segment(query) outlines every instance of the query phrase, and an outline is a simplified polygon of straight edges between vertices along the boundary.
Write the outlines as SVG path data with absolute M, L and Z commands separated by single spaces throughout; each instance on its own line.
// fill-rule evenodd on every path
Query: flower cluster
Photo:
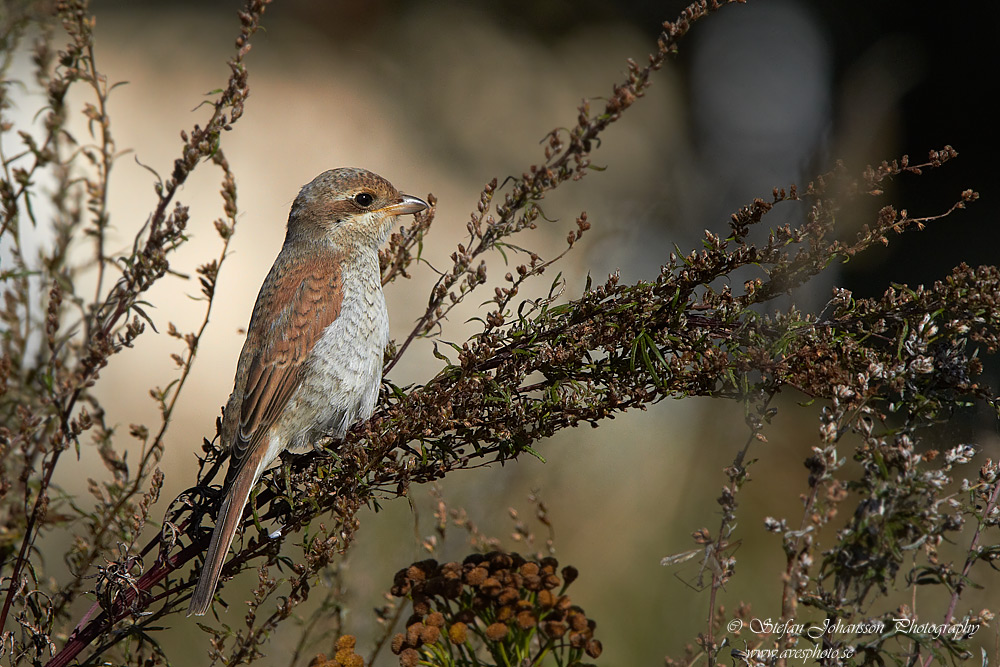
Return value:
M 333 658 L 327 658 L 325 654 L 319 654 L 309 663 L 309 667 L 364 667 L 364 661 L 362 657 L 355 652 L 356 638 L 352 635 L 344 635 L 339 638 L 336 645 L 337 650 Z
M 546 656 L 554 657 L 557 664 L 580 665 L 585 655 L 596 659 L 602 652 L 601 642 L 594 638 L 595 621 L 588 618 L 582 609 L 572 603 L 565 590 L 579 575 L 571 565 L 558 570 L 558 561 L 550 556 L 534 562 L 517 554 L 493 553 L 469 555 L 463 562 L 439 563 L 432 559 L 415 563 L 397 572 L 391 592 L 398 597 L 410 597 L 414 612 L 406 624 L 406 632 L 393 636 L 392 649 L 404 667 L 420 664 L 450 665 L 485 664 L 485 655 L 491 656 L 497 664 L 539 665 Z

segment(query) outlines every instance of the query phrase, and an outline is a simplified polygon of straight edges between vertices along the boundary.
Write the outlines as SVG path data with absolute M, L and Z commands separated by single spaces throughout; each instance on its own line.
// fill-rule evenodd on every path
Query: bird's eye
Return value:
M 366 208 L 370 206 L 374 202 L 374 197 L 370 193 L 366 192 L 362 192 L 357 194 L 354 198 L 354 202 L 361 207 Z

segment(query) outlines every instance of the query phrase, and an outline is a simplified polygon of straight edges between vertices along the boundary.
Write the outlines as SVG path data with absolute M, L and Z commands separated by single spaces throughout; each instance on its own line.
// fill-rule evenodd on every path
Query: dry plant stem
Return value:
M 60 450 L 56 449 L 52 459 L 44 462 L 39 492 L 35 499 L 25 527 L 25 534 L 16 557 L 10 578 L 10 582 L 0 613 L 0 633 L 6 626 L 6 622 L 15 592 L 20 588 L 19 577 L 43 501 L 45 488 L 49 485 Z M 17 157 L 8 158 L 2 151 L 2 142 L 0 142 L 0 154 L 7 183 L 21 182 L 20 189 L 12 194 L 11 200 L 16 208 L 16 202 L 23 197 L 28 215 L 34 224 L 33 212 L 26 194 L 31 178 L 42 166 L 41 151 L 47 150 L 56 139 L 54 135 L 49 134 L 41 150 L 35 153 L 33 163 L 26 171 L 26 176 L 22 179 L 18 179 L 11 173 L 10 166 Z M 14 240 L 14 257 L 18 270 L 25 271 L 19 232 L 12 236 Z M 10 211 L 4 221 L 0 234 L 6 235 L 8 231 L 8 222 L 16 220 L 16 211 Z M 26 331 L 31 318 L 30 301 L 24 301 Z M 30 289 L 26 278 L 20 278 L 19 289 L 26 295 Z M 2 65 L 5 75 L 11 59 L 7 58 Z M 19 30 L 16 37 L 18 41 L 22 35 L 24 30 Z M 29 497 L 26 484 L 25 503 L 27 504 Z
M 100 129 L 100 156 L 97 181 L 100 185 L 97 193 L 90 192 L 91 204 L 94 215 L 97 272 L 98 272 L 93 303 L 99 303 L 103 287 L 106 258 L 105 251 L 105 232 L 109 219 L 107 207 L 107 198 L 110 187 L 110 176 L 113 163 L 115 159 L 114 146 L 110 129 L 110 119 L 106 110 L 107 97 L 110 91 L 107 86 L 107 79 L 97 71 L 92 40 L 87 46 L 87 59 L 89 66 L 89 75 L 87 79 L 94 91 L 98 104 L 95 114 L 88 112 L 92 123 L 96 121 Z M 92 161 L 93 156 L 85 152 Z
M 951 594 L 948 608 L 944 617 L 943 624 L 947 626 L 952 622 L 959 599 L 966 586 L 973 565 L 979 558 L 979 543 L 982 536 L 984 522 L 980 521 L 974 533 L 968 550 L 968 554 L 959 579 Z M 994 483 L 993 491 L 982 513 L 984 519 L 994 513 L 1000 503 L 1000 480 Z M 923 667 L 929 667 L 935 657 L 933 653 L 924 658 Z
M 396 605 L 395 610 L 390 621 L 385 624 L 384 630 L 376 641 L 367 661 L 366 664 L 371 665 L 375 665 L 378 656 L 391 639 L 393 635 L 393 630 L 402 617 L 405 606 L 402 602 Z
M 184 585 L 153 596 L 148 593 L 167 576 L 204 553 L 208 542 L 207 536 L 204 540 L 192 542 L 171 557 L 163 549 L 152 567 L 140 577 L 132 588 L 127 589 L 115 600 L 112 611 L 105 610 L 96 618 L 75 630 L 61 650 L 47 663 L 45 667 L 65 667 L 95 639 L 121 621 L 146 608 L 153 603 L 174 596 L 190 586 Z M 224 572 L 229 573 L 240 570 L 247 563 L 274 550 L 275 544 L 265 541 L 246 548 L 228 562 Z M 186 602 L 187 595 L 175 598 L 177 605 Z M 114 644 L 123 637 L 118 637 Z
M 537 204 L 545 195 L 567 181 L 582 179 L 590 168 L 590 155 L 601 134 L 643 95 L 651 83 L 650 76 L 662 67 L 667 57 L 676 54 L 679 42 L 695 22 L 726 4 L 742 3 L 746 0 L 701 0 L 688 6 L 674 22 L 664 22 L 657 43 L 657 50 L 648 57 L 648 65 L 641 67 L 628 59 L 628 77 L 624 83 L 616 85 L 601 114 L 591 115 L 589 103 L 585 100 L 580 107 L 576 126 L 569 130 L 554 130 L 549 133 L 542 166 L 534 165 L 519 178 L 512 179 L 511 192 L 505 195 L 503 204 L 496 206 L 497 217 L 488 214 L 497 188 L 497 179 L 492 180 L 481 193 L 479 207 L 468 226 L 470 233 L 468 243 L 460 245 L 452 256 L 454 263 L 451 269 L 440 277 L 432 289 L 427 309 L 407 336 L 388 366 L 392 368 L 414 339 L 431 331 L 447 316 L 448 312 L 485 281 L 485 264 L 474 265 L 474 260 L 487 251 L 502 246 L 502 239 L 526 228 L 533 228 L 540 211 Z M 459 294 L 451 291 L 460 282 Z
M 390 235 L 387 247 L 380 250 L 380 265 L 382 273 L 382 283 L 383 287 L 394 281 L 397 277 L 410 278 L 407 270 L 414 261 L 421 261 L 422 243 L 435 217 L 437 199 L 431 192 L 425 199 L 429 205 L 428 209 L 413 215 L 409 225 Z M 416 248 L 417 256 L 413 255 Z
M 727 562 L 729 558 L 724 554 L 732 546 L 729 539 L 735 529 L 736 511 L 737 504 L 735 498 L 740 490 L 746 474 L 745 462 L 747 453 L 753 443 L 764 439 L 762 434 L 765 414 L 779 389 L 772 387 L 763 391 L 763 402 L 751 413 L 748 409 L 747 420 L 751 432 L 741 450 L 737 452 L 732 464 L 727 470 L 729 482 L 718 501 L 723 510 L 717 537 L 710 547 L 706 547 L 706 561 L 717 564 L 711 568 L 712 580 L 709 593 L 709 611 L 707 619 L 706 641 L 704 646 L 710 666 L 717 664 L 717 652 L 715 644 L 715 629 L 717 609 L 716 602 L 718 592 L 732 576 L 733 565 Z M 752 397 L 746 397 L 748 404 Z
M 25 355 L 25 344 L 31 332 L 33 301 L 29 296 L 32 291 L 28 277 L 32 272 L 25 262 L 18 219 L 18 201 L 23 200 L 24 209 L 33 226 L 37 225 L 30 197 L 30 187 L 37 172 L 59 156 L 61 146 L 59 129 L 65 120 L 64 91 L 61 95 L 49 94 L 50 113 L 47 119 L 51 124 L 42 146 L 37 148 L 32 140 L 23 152 L 14 156 L 6 156 L 0 143 L 0 155 L 7 184 L 18 183 L 18 188 L 10 192 L 4 202 L 5 215 L 0 233 L 6 236 L 12 229 L 13 247 L 12 257 L 16 271 L 0 273 L 4 280 L 16 280 L 18 304 L 24 308 L 24 318 L 13 327 L 24 327 L 24 333 L 19 336 L 21 343 L 20 355 Z M 31 497 L 28 478 L 22 475 L 24 493 L 25 513 L 28 517 L 26 524 L 26 538 L 22 543 L 15 561 L 10 582 L 0 615 L 0 632 L 5 628 L 14 593 L 20 586 L 19 578 L 30 542 L 27 537 L 33 533 L 46 500 L 41 492 L 35 497 L 30 513 L 28 507 Z M 43 461 L 40 488 L 42 492 L 48 487 L 60 450 L 56 444 L 54 458 Z M 22 37 L 27 21 L 23 16 L 21 21 L 11 21 L 21 25 L 7 35 L 16 42 Z M 30 153 L 34 159 L 29 168 L 11 168 L 12 163 Z M 31 458 L 29 466 L 32 470 L 40 452 L 34 447 L 28 454 Z M 39 83 L 45 76 L 41 73 L 48 65 L 39 59 Z M 2 68 L 5 75 L 10 63 L 10 51 L 6 55 Z M 13 442 L 4 443 L 11 451 L 18 444 L 16 436 Z M 66 174 L 62 172 L 60 184 L 64 184 Z M 61 427 L 67 427 L 64 419 Z M 11 291 L 4 296 L 11 296 Z
M 329 617 L 326 610 L 333 608 L 332 621 L 331 627 L 323 629 L 323 634 L 332 639 L 333 648 L 329 653 L 336 654 L 336 638 L 343 634 L 342 599 L 344 592 L 341 569 L 338 564 L 334 564 L 331 576 L 333 582 L 331 587 L 320 606 L 320 610 L 312 615 L 309 621 L 305 623 L 294 650 L 288 663 L 289 667 L 295 667 L 300 659 L 305 656 L 311 642 L 315 644 L 316 640 L 312 638 L 312 634 L 319 625 Z
M 107 611 L 102 611 L 100 615 L 88 623 L 82 628 L 78 627 L 70 636 L 60 651 L 47 663 L 45 667 L 66 667 L 78 654 L 104 631 L 118 621 L 132 614 L 131 607 L 136 600 L 139 591 L 147 591 L 170 572 L 198 555 L 204 547 L 199 544 L 192 544 L 173 556 L 158 562 L 138 579 L 134 590 L 124 592 L 115 606 L 116 610 L 110 617 Z
M 435 216 L 437 199 L 432 193 L 426 199 L 430 207 L 423 212 L 416 214 L 409 227 L 391 236 L 388 249 L 380 252 L 380 258 L 384 258 L 386 264 L 383 268 L 382 282 L 383 287 L 398 277 L 409 277 L 406 270 L 415 259 L 412 254 L 413 248 L 420 245 Z M 413 339 L 413 336 L 407 338 L 383 369 L 383 376 L 387 375 L 400 359 Z M 419 330 L 427 316 L 426 312 L 414 329 Z
M 115 600 L 111 610 L 103 610 L 97 618 L 93 618 L 94 607 L 85 614 L 65 645 L 45 667 L 61 667 L 67 665 L 92 642 L 119 622 L 147 608 L 153 603 L 176 596 L 192 586 L 194 582 L 177 586 L 151 596 L 150 591 L 172 573 L 203 554 L 208 545 L 210 534 L 204 535 L 173 555 L 169 555 L 170 545 L 161 534 L 149 542 L 141 553 L 145 553 L 159 545 L 159 553 L 151 568 L 144 573 L 132 586 L 124 590 Z M 265 555 L 275 556 L 279 542 L 266 539 L 262 541 L 252 541 L 228 561 L 223 571 L 224 577 L 239 572 L 250 562 Z M 265 491 L 257 495 L 256 509 L 262 507 L 275 498 L 275 494 Z M 187 594 L 172 599 L 172 604 L 181 605 L 188 600 Z M 110 642 L 106 649 L 124 637 L 120 636 Z M 269 513 L 259 517 L 264 521 L 272 517 Z
M 26 552 L 43 502 L 47 500 L 44 492 L 49 486 L 54 469 L 62 450 L 57 450 L 45 465 L 43 476 L 40 485 L 40 489 L 33 505 L 32 510 L 25 528 L 25 535 L 22 541 L 10 578 L 10 582 L 0 615 L 0 631 L 6 627 L 6 622 L 15 593 L 20 587 L 18 580 L 20 576 L 20 571 L 25 561 Z
M 821 428 L 824 446 L 822 453 L 818 452 L 808 460 L 824 461 L 823 474 L 819 474 L 814 467 L 810 476 L 810 491 L 803 504 L 803 511 L 794 540 L 783 544 L 787 559 L 782 588 L 782 606 L 779 624 L 793 621 L 798 608 L 799 592 L 796 588 L 795 582 L 799 581 L 803 573 L 803 560 L 800 553 L 805 542 L 807 550 L 812 548 L 812 538 L 807 535 L 811 528 L 812 520 L 823 484 L 829 477 L 828 465 L 836 460 L 836 445 L 845 429 L 845 422 L 848 416 L 844 415 L 836 420 L 836 429 Z M 784 634 L 779 644 L 780 648 L 791 648 L 799 638 L 791 632 Z M 788 664 L 787 658 L 780 658 L 777 662 L 778 667 Z
M 245 68 L 241 62 L 250 48 L 249 37 L 257 30 L 260 17 L 270 0 L 248 0 L 246 10 L 239 14 L 244 27 L 237 41 L 239 53 L 230 63 L 233 72 L 228 87 L 215 103 L 212 116 L 204 129 L 196 126 L 190 138 L 183 136 L 186 142 L 183 157 L 176 161 L 172 176 L 165 185 L 158 186 L 159 200 L 150 222 L 145 251 L 152 253 L 159 251 L 154 245 L 158 240 L 157 233 L 169 220 L 167 211 L 177 191 L 200 161 L 218 151 L 219 134 L 242 114 L 243 102 L 247 93 Z M 139 296 L 166 272 L 165 268 L 158 273 L 148 276 L 133 271 L 122 277 L 99 307 L 94 308 L 92 326 L 88 328 L 83 348 L 88 352 L 74 388 L 61 398 L 59 411 L 63 435 L 72 433 L 70 422 L 78 401 L 85 390 L 96 378 L 107 357 L 121 349 L 120 344 L 113 341 L 111 336 L 119 328 L 121 317 L 134 308 Z M 47 491 L 60 456 L 70 443 L 65 440 L 54 445 L 51 456 L 43 465 L 43 473 L 17 558 L 13 566 L 10 581 L 0 617 L 0 629 L 5 626 L 28 548 L 35 538 L 35 528 L 42 508 L 48 501 Z M 105 135 L 104 152 L 109 161 L 114 158 L 109 149 L 111 135 Z M 81 21 L 90 21 L 82 10 L 70 13 Z M 143 231 L 136 238 L 136 250 L 142 243 Z M 93 83 L 101 95 L 95 69 L 91 69 L 96 79 Z M 98 214 L 106 217 L 106 210 L 98 206 Z M 99 173 L 104 177 L 108 175 L 109 166 Z M 177 215 L 186 217 L 186 209 Z M 136 321 L 135 329 L 142 330 Z
M 797 579 L 802 567 L 799 556 L 799 547 L 803 539 L 801 535 L 795 539 L 794 549 L 788 549 L 786 568 L 783 576 L 782 593 L 781 599 L 782 605 L 779 623 L 783 624 L 793 620 L 798 606 L 798 593 L 792 585 Z M 802 534 L 805 530 L 809 522 L 808 517 L 817 500 L 820 487 L 817 483 L 812 489 L 805 503 L 799 531 Z M 787 632 L 782 638 L 780 645 L 784 648 L 790 648 L 798 638 Z M 785 667 L 788 663 L 788 658 L 779 658 L 775 665 L 779 667 Z
M 200 341 L 209 323 L 214 301 L 217 276 L 227 256 L 229 243 L 235 229 L 237 215 L 235 179 L 220 148 L 212 157 L 212 161 L 220 167 L 224 174 L 222 193 L 225 203 L 227 223 L 221 220 L 215 223 L 224 243 L 216 260 L 199 268 L 205 309 L 203 317 L 196 333 L 185 335 L 178 334 L 171 323 L 168 331 L 169 335 L 185 341 L 187 347 L 186 354 L 180 359 L 181 373 L 173 387 L 168 403 L 161 401 L 161 426 L 150 444 L 147 439 L 143 439 L 143 445 L 136 473 L 127 491 L 121 495 L 115 505 L 105 513 L 106 520 L 101 523 L 92 542 L 89 556 L 80 567 L 81 571 L 87 571 L 104 547 L 103 539 L 111 528 L 113 519 L 124 506 L 140 491 L 150 464 L 160 459 L 167 430 L 171 422 L 171 417 L 181 392 L 192 370 Z M 65 589 L 53 609 L 58 613 L 72 599 L 73 589 Z M 78 579 L 76 583 L 82 583 L 82 579 Z
M 792 586 L 792 582 L 797 576 L 801 569 L 801 563 L 798 557 L 799 548 L 803 539 L 802 535 L 809 525 L 809 517 L 816 503 L 821 488 L 817 483 L 812 488 L 804 504 L 803 513 L 799 526 L 799 534 L 794 543 L 794 548 L 789 550 L 785 573 L 783 577 L 782 596 L 782 609 L 779 622 L 783 623 L 793 619 L 797 610 L 797 593 Z M 792 641 L 792 637 L 786 637 L 786 641 Z M 786 661 L 779 661 L 780 665 Z

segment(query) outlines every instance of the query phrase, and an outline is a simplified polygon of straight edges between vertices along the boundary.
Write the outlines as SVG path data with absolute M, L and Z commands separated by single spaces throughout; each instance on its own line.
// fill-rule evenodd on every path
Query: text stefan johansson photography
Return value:
M 833 622 L 827 619 L 820 623 L 809 625 L 788 620 L 779 623 L 768 619 L 753 618 L 749 622 L 749 628 L 754 634 L 807 636 L 816 639 L 826 634 L 873 634 L 882 633 L 886 626 L 885 621 L 875 620 L 859 623 L 844 623 L 840 618 Z M 897 618 L 892 621 L 896 631 L 910 633 L 932 635 L 938 637 L 947 634 L 956 637 L 972 637 L 979 629 L 981 625 L 965 621 L 958 623 L 921 623 L 909 618 Z M 743 626 L 743 621 L 736 619 L 729 624 L 729 631 L 738 632 Z

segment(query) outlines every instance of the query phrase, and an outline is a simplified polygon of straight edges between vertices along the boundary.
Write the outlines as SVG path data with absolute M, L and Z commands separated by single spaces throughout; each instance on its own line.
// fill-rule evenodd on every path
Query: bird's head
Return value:
M 429 207 L 421 198 L 401 193 L 388 181 L 375 173 L 359 168 L 340 168 L 324 172 L 303 187 L 293 203 L 288 223 L 288 239 L 304 237 L 310 240 L 324 240 L 340 246 L 364 245 L 378 248 L 385 240 L 397 215 L 416 213 Z

